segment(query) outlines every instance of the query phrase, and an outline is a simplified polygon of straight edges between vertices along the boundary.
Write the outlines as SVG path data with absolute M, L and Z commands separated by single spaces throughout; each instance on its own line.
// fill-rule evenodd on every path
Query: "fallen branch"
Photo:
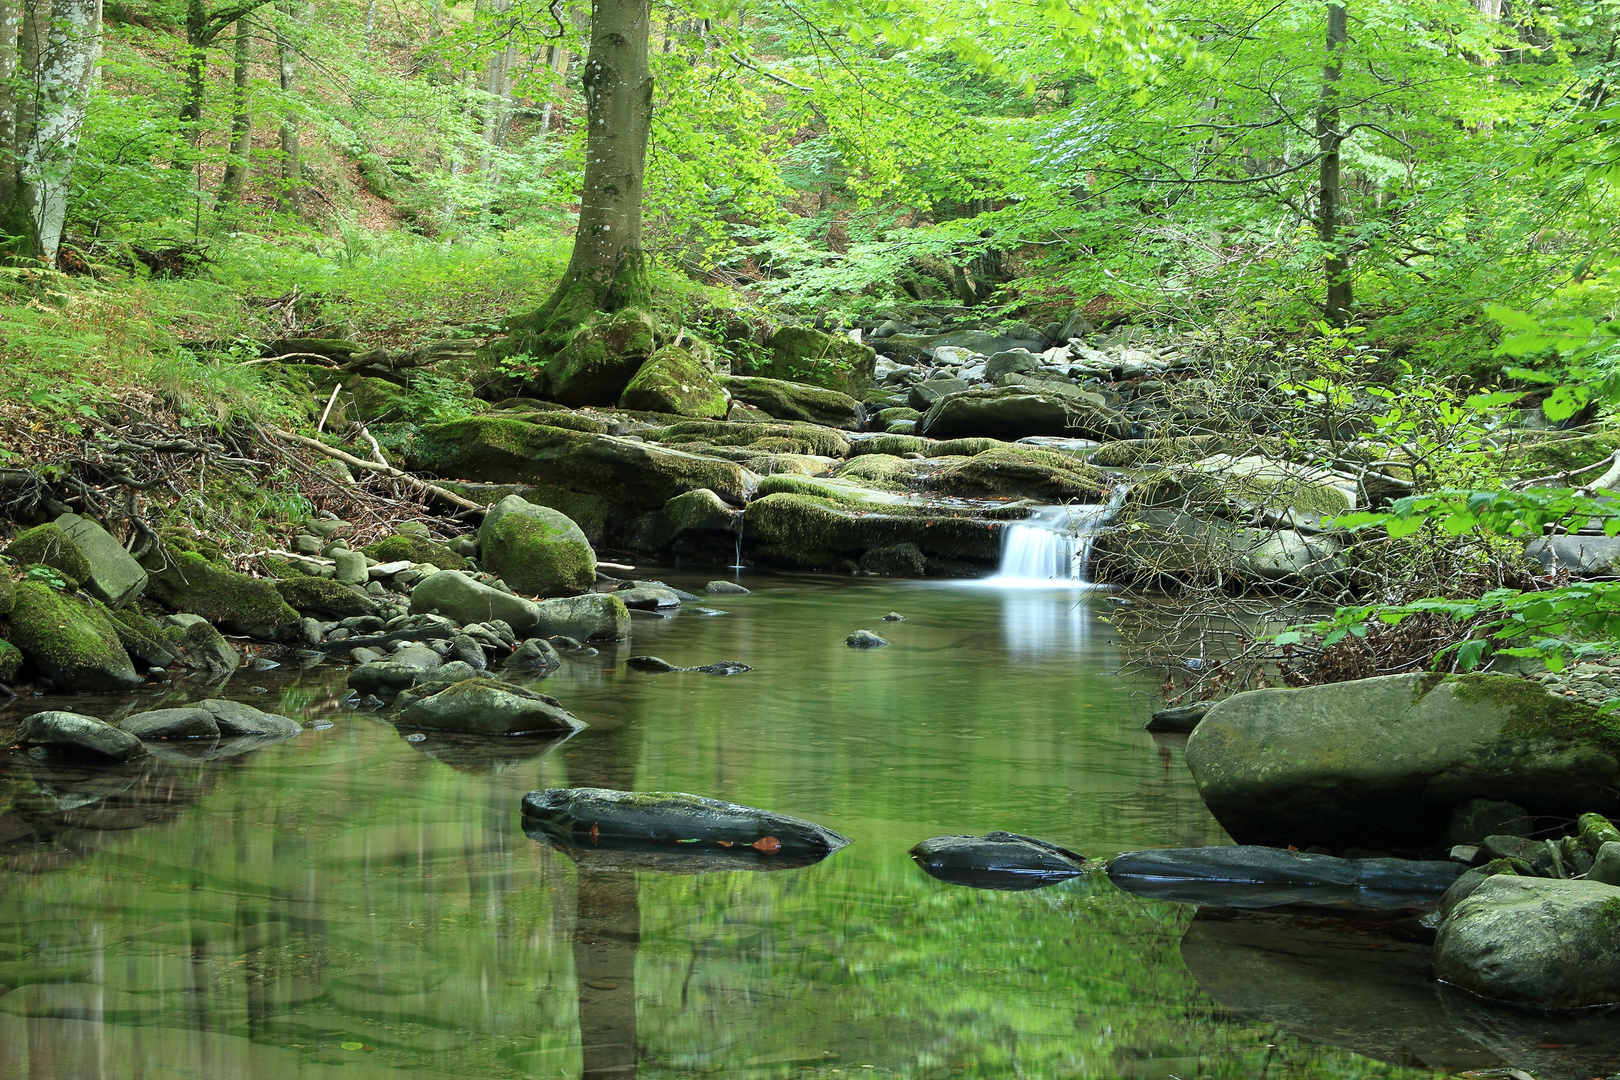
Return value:
M 482 514 L 487 511 L 487 507 L 469 500 L 446 489 L 422 480 L 394 467 L 365 460 L 329 446 L 317 440 L 278 429 L 270 429 L 271 433 L 281 439 L 316 450 L 345 464 L 388 476 L 466 510 Z

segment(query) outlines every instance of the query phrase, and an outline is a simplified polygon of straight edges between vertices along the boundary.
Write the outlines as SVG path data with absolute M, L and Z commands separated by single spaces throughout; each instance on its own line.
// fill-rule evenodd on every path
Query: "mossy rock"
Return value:
M 865 421 L 865 410 L 857 398 L 835 390 L 803 383 L 761 377 L 730 376 L 721 378 L 721 383 L 734 399 L 759 409 L 779 420 L 801 421 L 848 429 L 859 429 Z
M 358 419 L 366 421 L 397 421 L 409 418 L 414 413 L 410 392 L 404 387 L 385 379 L 375 377 L 361 376 L 351 378 L 344 383 L 344 388 L 352 397 Z
M 756 373 L 833 390 L 857 398 L 865 394 L 872 383 L 876 357 L 875 350 L 841 335 L 828 335 L 804 326 L 786 326 L 777 330 L 765 344 L 770 360 L 763 369 L 756 369 Z
M 574 491 L 551 484 L 478 485 L 443 481 L 442 486 L 482 505 L 491 506 L 510 495 L 517 495 L 531 503 L 557 510 L 575 522 L 593 545 L 603 542 L 606 534 L 606 524 L 612 508 L 607 498 L 601 495 Z
M 91 574 L 90 564 L 65 531 L 56 523 L 47 523 L 27 530 L 15 538 L 3 553 L 19 563 L 47 566 L 60 572 L 77 584 L 87 581 Z
M 502 484 L 548 485 L 600 498 L 612 509 L 654 510 L 684 491 L 709 488 L 728 501 L 741 504 L 748 487 L 748 476 L 737 464 L 616 437 L 574 432 L 499 418 L 476 417 L 423 427 L 406 448 L 410 467 L 444 476 Z
M 894 434 L 887 434 L 871 438 L 858 439 L 851 444 L 849 454 L 852 457 L 874 454 L 896 456 L 914 453 L 932 457 L 938 454 L 939 441 L 914 435 Z
M 724 418 L 729 407 L 727 394 L 717 381 L 689 351 L 677 346 L 665 346 L 652 353 L 627 385 L 619 400 L 622 408 L 703 418 Z
M 645 515 L 638 521 L 630 542 L 632 548 L 639 551 L 663 552 L 683 535 L 694 533 L 737 534 L 742 527 L 743 513 L 721 501 L 713 492 L 702 490 L 685 493 L 672 499 L 659 511 Z
M 565 346 L 549 359 L 544 369 L 544 383 L 547 395 L 569 406 L 613 405 L 655 347 L 655 319 L 648 312 L 632 308 L 609 314 L 600 314 L 588 320 L 576 330 Z
M 6 684 L 15 678 L 25 661 L 23 653 L 9 641 L 0 638 L 0 684 Z
M 947 465 L 928 479 L 928 486 L 944 494 L 971 497 L 1017 496 L 1052 502 L 1098 502 L 1114 481 L 1109 475 L 1066 454 L 1006 444 Z
M 199 550 L 183 551 L 174 540 L 165 541 L 144 562 L 149 576 L 145 595 L 178 612 L 196 614 L 232 632 L 275 638 L 283 636 L 298 622 L 298 613 L 285 602 L 272 582 L 248 577 L 205 557 Z
M 162 627 L 130 606 L 111 611 L 111 618 L 120 642 L 129 656 L 153 667 L 167 667 L 179 659 L 179 654 L 169 642 Z
M 569 430 L 601 434 L 608 432 L 610 426 L 607 422 L 570 411 L 565 409 L 560 411 L 526 410 L 507 410 L 504 415 L 524 422 Z
M 100 692 L 127 691 L 142 683 L 124 649 L 107 610 L 96 602 L 62 594 L 41 583 L 28 581 L 17 587 L 14 607 L 10 617 L 11 641 L 46 679 L 63 692 Z
M 1332 482 L 1334 478 L 1320 470 L 1259 456 L 1237 458 L 1217 454 L 1189 464 L 1174 466 L 1136 478 L 1132 491 L 1132 503 L 1145 507 L 1172 508 L 1198 515 L 1246 522 L 1258 512 L 1276 524 L 1319 529 L 1334 516 L 1355 509 L 1356 493 Z
M 339 619 L 377 614 L 378 604 L 371 597 L 333 579 L 309 576 L 300 576 L 281 581 L 276 587 L 287 604 L 302 614 L 322 615 L 332 619 Z
M 406 561 L 429 564 L 448 570 L 461 570 L 466 568 L 466 559 L 452 550 L 447 545 L 419 537 L 396 534 L 376 541 L 362 549 L 365 554 L 383 563 Z
M 648 437 L 658 442 L 678 446 L 686 444 L 703 444 L 717 446 L 748 447 L 756 453 L 783 453 L 842 458 L 850 451 L 850 444 L 839 431 L 820 425 L 808 423 L 739 423 L 719 421 L 685 421 L 650 432 Z
M 861 554 L 873 548 L 912 542 L 927 555 L 970 559 L 993 566 L 1000 554 L 1000 523 L 973 517 L 875 512 L 869 505 L 856 510 L 827 498 L 782 491 L 750 502 L 745 513 L 744 542 L 756 556 L 771 562 L 808 569 L 834 568 L 859 558 Z
M 532 504 L 514 494 L 497 503 L 485 517 L 478 534 L 483 569 L 495 574 L 517 593 L 550 597 L 575 595 L 588 591 L 596 581 L 596 555 L 581 528 L 565 515 L 548 507 Z
M 0 565 L 0 618 L 10 614 L 15 601 L 15 585 L 5 565 Z
M 1516 443 L 1493 456 L 1493 463 L 1508 479 L 1531 479 L 1563 473 L 1606 462 L 1620 447 L 1620 432 L 1582 433 L 1549 431 L 1542 433 L 1519 432 L 1514 436 Z M 1603 469 L 1593 467 L 1589 473 L 1563 482 L 1563 486 L 1595 480 Z
M 835 471 L 835 476 L 890 490 L 902 490 L 912 485 L 919 477 L 920 471 L 916 463 L 907 459 L 890 455 L 876 454 L 867 454 L 851 459 Z
M 814 455 L 785 453 L 756 455 L 751 453 L 741 459 L 746 468 L 759 475 L 791 474 L 805 476 L 825 475 L 835 464 L 836 459 Z

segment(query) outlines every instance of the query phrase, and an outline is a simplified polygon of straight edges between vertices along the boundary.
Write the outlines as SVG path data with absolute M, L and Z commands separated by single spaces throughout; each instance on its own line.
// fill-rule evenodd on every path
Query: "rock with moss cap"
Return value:
M 283 600 L 272 581 L 249 577 L 207 557 L 208 545 L 172 538 L 157 546 L 144 562 L 149 574 L 146 594 L 175 611 L 196 614 L 230 632 L 278 640 L 289 636 L 296 631 L 299 614 Z
M 28 582 L 16 588 L 16 601 L 11 617 L 11 639 L 43 677 L 63 692 L 106 692 L 130 690 L 141 683 L 105 608 L 91 601 L 59 593 L 42 583 Z
M 1059 436 L 1110 439 L 1126 438 L 1132 429 L 1129 419 L 1103 405 L 1022 387 L 977 388 L 941 398 L 932 405 L 918 427 L 920 434 L 939 439 L 975 436 L 1014 440 L 1030 436 Z
M 859 429 L 865 421 L 865 409 L 856 398 L 838 391 L 786 380 L 747 376 L 728 376 L 721 382 L 734 399 L 762 410 L 777 420 L 801 421 L 848 429 Z
M 303 576 L 290 578 L 277 583 L 276 588 L 287 603 L 298 612 L 336 619 L 375 615 L 379 606 L 373 598 L 333 579 Z
M 846 479 L 888 490 L 904 490 L 914 484 L 922 474 L 919 465 L 911 460 L 891 455 L 875 454 L 866 454 L 853 458 L 836 469 L 834 475 L 841 479 Z
M 147 582 L 146 572 L 121 544 L 95 521 L 80 514 L 62 514 L 54 523 L 84 559 L 87 574 L 79 580 L 93 596 L 115 610 L 141 594 Z
M 3 553 L 21 565 L 43 565 L 58 571 L 77 585 L 85 583 L 91 575 L 89 562 L 60 525 L 51 522 L 27 530 L 17 536 L 5 549 Z
M 588 434 L 487 417 L 476 417 L 423 427 L 406 452 L 411 467 L 444 476 L 485 482 L 549 485 L 600 498 L 616 509 L 654 510 L 684 491 L 709 488 L 727 501 L 741 505 L 749 488 L 748 474 L 736 463 L 687 453 L 625 438 Z
M 9 615 L 15 602 L 15 584 L 7 567 L 0 563 L 0 618 Z
M 687 349 L 676 346 L 665 346 L 652 353 L 629 382 L 619 400 L 620 408 L 703 418 L 724 418 L 729 407 L 729 399 L 724 389 Z
M 582 596 L 544 600 L 535 604 L 537 622 L 533 633 L 542 637 L 564 636 L 580 641 L 603 641 L 626 640 L 631 636 L 631 625 L 629 612 L 623 601 L 611 594 L 588 593 Z
M 110 611 L 110 617 L 116 633 L 127 654 L 132 658 L 153 667 L 167 667 L 179 660 L 179 654 L 166 638 L 162 627 L 131 607 Z
M 1047 502 L 1097 503 L 1114 482 L 1110 476 L 1071 455 L 1021 446 L 1004 444 L 969 458 L 956 461 L 935 472 L 928 481 L 929 487 L 946 494 L 971 497 L 1004 496 L 1026 497 Z
M 549 359 L 544 369 L 543 380 L 547 395 L 557 401 L 572 406 L 613 405 L 655 347 L 655 319 L 645 311 L 630 308 L 611 314 L 602 313 L 586 320 L 559 351 Z
M 414 586 L 411 594 L 410 611 L 412 615 L 439 614 L 462 626 L 494 619 L 502 619 L 520 636 L 532 635 L 540 621 L 535 602 L 488 586 L 461 572 L 445 570 L 428 576 Z
M 708 421 L 684 421 L 649 433 L 649 437 L 658 442 L 674 446 L 747 447 L 756 456 L 762 454 L 789 454 L 842 458 L 850 449 L 850 444 L 840 432 L 821 425 L 800 422 L 782 423 L 747 423 Z
M 527 595 L 554 596 L 576 595 L 588 590 L 595 582 L 596 555 L 580 527 L 565 515 L 550 508 L 530 503 L 514 494 L 490 508 L 478 532 L 483 568 L 499 577 L 516 592 Z
M 7 640 L 0 639 L 0 684 L 6 684 L 16 677 L 25 661 L 25 657 L 17 647 Z
M 992 567 L 999 558 L 1001 545 L 1000 523 L 979 518 L 917 513 L 885 513 L 869 505 L 852 506 L 814 495 L 784 491 L 751 501 L 745 512 L 744 541 L 755 555 L 770 562 L 807 569 L 837 568 L 856 561 L 867 550 L 905 543 L 914 544 L 927 555 L 972 559 Z
M 362 552 L 382 563 L 404 561 L 433 565 L 445 570 L 461 570 L 466 568 L 466 559 L 454 551 L 447 545 L 420 536 L 397 534 L 379 540 L 364 547 Z
M 1525 680 L 1494 674 L 1447 676 L 1414 673 L 1302 688 L 1249 691 L 1215 704 L 1188 739 L 1187 760 L 1205 804 L 1237 842 L 1264 845 L 1414 847 L 1440 843 L 1455 807 L 1478 797 L 1511 801 L 1532 814 L 1573 818 L 1588 809 L 1611 813 L 1620 803 L 1620 727 L 1594 710 Z
M 809 327 L 786 326 L 775 331 L 765 344 L 770 356 L 768 368 L 762 374 L 838 391 L 844 394 L 857 397 L 867 392 L 873 380 L 876 358 L 875 350 L 844 335 L 828 335 Z
M 677 539 L 694 534 L 721 534 L 733 537 L 742 530 L 743 512 L 728 505 L 711 491 L 701 490 L 683 494 L 669 501 L 660 511 L 646 515 L 637 522 L 629 544 L 637 551 L 661 552 L 669 548 Z
M 1141 506 L 1166 507 L 1208 518 L 1219 518 L 1248 524 L 1255 522 L 1314 533 L 1330 530 L 1332 517 L 1357 509 L 1356 483 L 1323 470 L 1259 455 L 1237 456 L 1221 453 L 1139 476 L 1132 490 L 1132 502 Z
M 491 735 L 570 734 L 586 726 L 569 713 L 555 698 L 489 677 L 474 677 L 439 687 L 423 687 L 436 691 L 412 701 L 399 712 L 395 723 L 406 728 Z

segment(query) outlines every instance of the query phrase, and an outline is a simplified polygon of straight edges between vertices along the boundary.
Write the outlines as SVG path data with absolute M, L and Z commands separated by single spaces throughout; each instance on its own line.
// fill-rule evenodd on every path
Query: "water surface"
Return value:
M 1100 875 L 1024 894 L 946 886 L 917 870 L 905 851 L 926 836 L 1005 829 L 1037 835 L 1099 857 L 1134 848 L 1227 842 L 1197 798 L 1176 745 L 1144 734 L 1150 689 L 1121 679 L 1101 594 L 1072 589 L 993 589 L 827 577 L 746 575 L 754 594 L 712 598 L 719 615 L 636 616 L 634 645 L 573 659 L 540 685 L 591 726 L 559 747 L 520 740 L 410 742 L 381 718 L 344 709 L 341 666 L 238 674 L 223 693 L 331 726 L 232 757 L 198 762 L 177 751 L 114 769 L 65 768 L 11 752 L 0 775 L 0 987 L 20 986 L 0 999 L 0 1078 L 631 1077 L 882 1075 L 908 1077 L 1284 1077 L 1420 1075 L 1312 1042 L 1205 997 L 1179 954 L 1193 911 L 1120 894 Z M 518 801 L 528 789 L 572 785 L 684 790 L 809 818 L 852 837 L 853 845 L 806 870 L 693 876 L 584 870 L 521 833 Z M 684 666 L 739 659 L 755 670 L 735 677 L 627 672 L 622 659 L 647 652 Z M 891 640 L 883 650 L 851 651 L 843 637 L 865 627 Z M 64 702 L 40 699 L 0 712 L 0 732 L 31 710 Z M 119 702 L 79 697 L 64 705 L 107 715 Z M 1417 1048 L 1410 1063 L 1446 1063 L 1443 1051 Z M 669 573 L 665 579 L 692 589 L 705 577 Z M 1271 978 L 1262 967 L 1237 994 Z

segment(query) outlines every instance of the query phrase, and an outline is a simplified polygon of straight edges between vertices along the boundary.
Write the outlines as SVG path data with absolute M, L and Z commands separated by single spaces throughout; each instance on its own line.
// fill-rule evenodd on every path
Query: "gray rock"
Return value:
M 137 737 L 99 719 L 63 711 L 47 711 L 34 714 L 24 720 L 14 739 L 16 744 L 25 747 L 41 747 L 67 754 L 79 754 L 123 762 L 144 755 L 146 751 Z
M 748 594 L 750 590 L 734 582 L 719 580 L 707 582 L 705 589 L 706 593 L 718 595 L 741 595 Z
M 336 565 L 335 570 L 336 580 L 343 584 L 356 585 L 365 585 L 369 579 L 369 570 L 366 557 L 362 552 L 344 550 L 336 552 L 332 556 Z
M 1543 1009 L 1577 1008 L 1620 1003 L 1620 889 L 1599 882 L 1496 875 L 1484 879 L 1440 924 L 1435 944 L 1435 977 L 1487 998 Z
M 424 678 L 426 673 L 420 665 L 384 660 L 365 664 L 351 671 L 346 684 L 357 693 L 389 697 L 413 686 Z
M 1596 721 L 1595 710 L 1547 692 L 1534 683 L 1501 675 L 1440 676 L 1416 673 L 1303 688 L 1249 691 L 1217 703 L 1189 737 L 1186 758 L 1204 802 L 1236 841 L 1277 846 L 1425 846 L 1442 839 L 1453 807 L 1476 797 L 1509 800 L 1535 815 L 1574 817 L 1587 810 L 1611 812 L 1620 801 L 1620 741 Z
M 890 643 L 870 631 L 862 629 L 852 633 L 846 638 L 845 643 L 848 647 L 859 649 L 868 649 L 886 646 Z
M 992 381 L 1007 373 L 1025 373 L 1037 371 L 1041 365 L 1041 358 L 1025 349 L 1015 349 L 995 353 L 986 360 L 984 367 L 984 377 Z
M 1377 858 L 1354 860 L 1271 847 L 1242 845 L 1141 851 L 1119 855 L 1107 865 L 1110 878 L 1123 890 L 1154 898 L 1238 908 L 1268 908 L 1295 904 L 1328 907 L 1390 909 L 1433 906 L 1466 868 L 1456 863 Z
M 898 544 L 876 547 L 864 552 L 859 561 L 860 568 L 867 573 L 888 577 L 924 577 L 926 572 L 926 559 L 922 551 L 916 544 L 906 542 Z
M 735 661 L 722 661 L 685 669 L 697 673 L 727 677 L 752 671 L 751 666 Z
M 892 611 L 882 616 L 882 621 L 897 622 L 906 621 L 906 617 L 899 613 Z
M 909 853 L 918 866 L 931 876 L 950 883 L 997 890 L 1027 890 L 1074 878 L 1086 872 L 1086 857 L 1048 842 L 1004 831 L 995 831 L 979 837 L 953 835 L 930 838 L 914 846 Z
M 242 658 L 240 652 L 224 638 L 217 629 L 205 621 L 191 624 L 186 630 L 183 642 L 184 652 L 181 660 L 188 668 L 205 672 L 216 678 L 231 674 L 240 668 Z
M 323 635 L 320 621 L 311 617 L 300 618 L 299 627 L 300 640 L 307 645 L 318 645 L 322 641 Z
M 134 714 L 121 720 L 118 725 L 120 729 L 141 738 L 149 739 L 194 738 L 216 738 L 221 732 L 214 717 L 201 708 L 170 708 Z
M 111 608 L 117 609 L 143 592 L 147 581 L 147 573 L 119 542 L 94 521 L 76 514 L 62 514 L 55 522 L 89 565 L 90 577 L 82 583 L 91 594 Z
M 565 636 L 583 641 L 622 640 L 631 636 L 629 611 L 616 594 L 591 593 L 582 596 L 547 600 L 534 605 L 534 625 L 526 633 L 544 637 Z
M 627 659 L 626 664 L 630 669 L 652 673 L 665 673 L 685 670 L 658 657 L 650 656 L 633 656 Z
M 299 734 L 303 729 L 297 721 L 283 715 L 269 713 L 243 703 L 224 699 L 206 699 L 196 703 L 195 707 L 209 712 L 214 718 L 222 735 L 231 736 L 287 736 Z
M 1205 701 L 1182 706 L 1155 711 L 1146 726 L 1147 731 L 1157 733 L 1190 733 L 1210 710 L 1214 703 Z
M 961 378 L 937 378 L 924 381 L 911 386 L 907 393 L 906 402 L 908 407 L 920 411 L 925 411 L 943 397 L 969 390 L 970 384 Z
M 1592 867 L 1586 875 L 1586 880 L 1620 887 L 1620 842 L 1609 841 L 1600 846 Z
M 451 660 L 432 672 L 432 679 L 436 682 L 448 681 L 458 682 L 473 678 L 479 675 L 482 669 L 476 669 L 462 660 Z
M 465 663 L 475 670 L 483 670 L 488 666 L 483 646 L 471 636 L 460 634 L 450 640 L 447 658 Z
M 369 566 L 367 571 L 368 577 L 372 580 L 392 577 L 411 568 L 412 564 L 409 560 L 397 560 L 392 562 L 382 563 Z
M 1350 564 L 1337 538 L 1325 535 L 1307 535 L 1291 528 L 1252 528 L 1221 520 L 1206 519 L 1172 509 L 1144 509 L 1130 514 L 1130 529 L 1113 529 L 1099 537 L 1093 548 L 1094 565 L 1110 580 L 1152 580 L 1162 576 L 1211 580 L 1218 576 L 1227 579 L 1300 582 L 1342 577 Z
M 633 588 L 619 590 L 612 595 L 629 609 L 652 610 L 679 608 L 682 600 L 675 591 L 666 587 L 639 585 Z
M 978 436 L 1015 440 L 1030 436 L 1044 435 L 1112 440 L 1130 437 L 1131 423 L 1126 417 L 1108 408 L 1096 406 L 1086 401 L 1019 387 L 973 389 L 939 399 L 929 409 L 917 428 L 921 434 L 938 439 Z
M 1620 573 L 1620 537 L 1575 535 L 1562 535 L 1536 539 L 1527 546 L 1525 553 L 1551 572 L 1554 568 L 1567 569 L 1576 577 L 1599 576 L 1614 576 Z
M 547 640 L 536 638 L 530 638 L 519 644 L 503 664 L 503 669 L 513 671 L 548 671 L 558 668 L 561 662 L 556 650 Z
M 1459 805 L 1453 809 L 1446 836 L 1448 844 L 1478 844 L 1487 837 L 1497 835 L 1529 836 L 1533 830 L 1533 823 L 1524 808 L 1512 803 L 1477 798 Z
M 541 623 L 537 604 L 476 582 L 463 572 L 447 570 L 432 574 L 417 584 L 411 592 L 410 611 L 413 615 L 437 612 L 462 625 L 497 618 L 504 620 L 518 633 L 527 636 L 533 635 Z
M 510 735 L 576 731 L 586 726 L 570 714 L 554 699 L 527 689 L 484 677 L 463 680 L 408 705 L 397 717 L 397 725 L 408 728 L 496 735 Z

